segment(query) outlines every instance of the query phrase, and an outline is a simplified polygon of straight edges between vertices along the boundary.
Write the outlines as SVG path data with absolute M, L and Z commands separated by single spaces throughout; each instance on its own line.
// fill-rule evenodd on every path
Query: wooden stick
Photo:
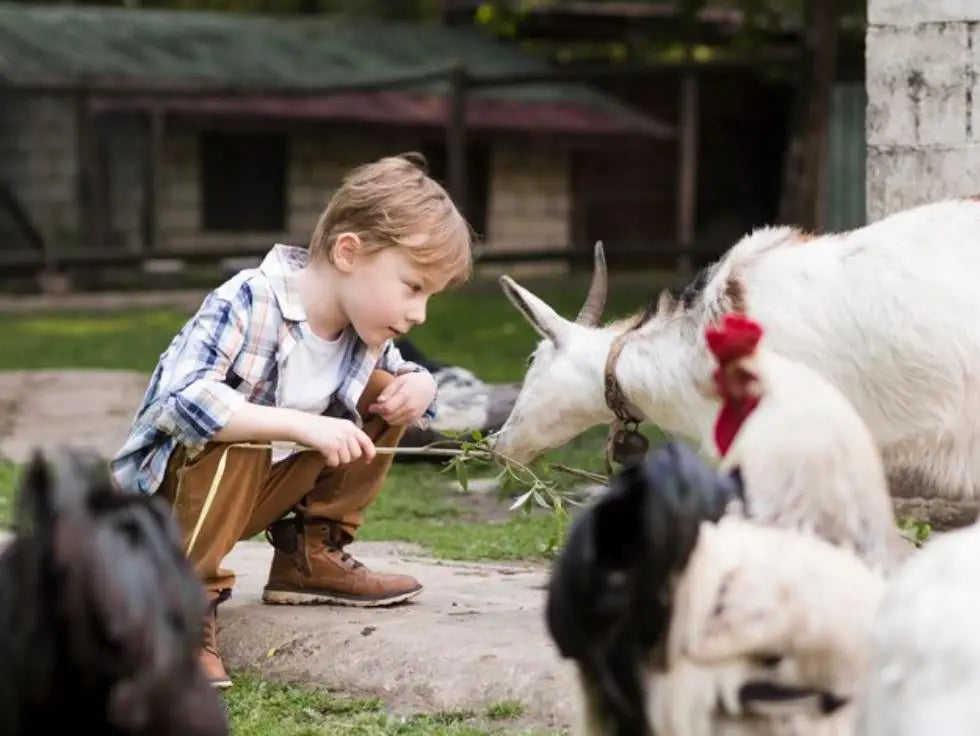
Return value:
M 231 448 L 272 449 L 277 447 L 299 451 L 312 451 L 314 448 L 291 442 L 239 442 L 230 444 L 224 448 L 201 511 L 187 543 L 186 551 L 188 555 L 194 546 L 224 475 L 228 452 Z M 376 453 L 383 455 L 422 455 L 448 457 L 454 457 L 466 454 L 465 450 L 453 448 L 442 448 L 429 446 L 417 447 L 399 447 L 375 447 Z M 608 483 L 608 477 L 588 471 L 576 469 L 555 462 L 551 467 L 600 483 Z M 491 450 L 476 449 L 468 451 L 470 455 L 487 459 L 496 458 L 506 463 L 513 463 L 505 456 L 496 454 Z M 527 468 L 519 463 L 514 463 L 522 467 Z

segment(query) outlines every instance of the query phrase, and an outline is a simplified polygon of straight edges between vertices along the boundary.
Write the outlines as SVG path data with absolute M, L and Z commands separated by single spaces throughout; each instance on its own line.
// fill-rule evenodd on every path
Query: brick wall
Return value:
M 12 186 L 42 235 L 49 242 L 56 244 L 73 244 L 77 241 L 79 228 L 79 210 L 77 203 L 76 115 L 73 103 L 69 99 L 19 96 L 5 98 L 0 110 L 0 176 Z
M 914 205 L 946 197 L 974 194 L 980 191 L 980 3 L 976 0 L 869 0 L 869 27 L 867 37 L 867 136 L 868 144 L 867 185 L 869 221 Z

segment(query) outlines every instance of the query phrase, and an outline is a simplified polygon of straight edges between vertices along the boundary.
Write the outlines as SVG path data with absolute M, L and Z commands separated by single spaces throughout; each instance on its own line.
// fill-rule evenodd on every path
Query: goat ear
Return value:
M 567 332 L 569 322 L 556 312 L 542 300 L 504 274 L 500 277 L 500 283 L 504 293 L 542 337 L 550 340 L 557 345 Z
M 676 297 L 668 290 L 664 289 L 658 297 L 655 309 L 656 314 L 668 315 L 674 312 L 678 304 Z

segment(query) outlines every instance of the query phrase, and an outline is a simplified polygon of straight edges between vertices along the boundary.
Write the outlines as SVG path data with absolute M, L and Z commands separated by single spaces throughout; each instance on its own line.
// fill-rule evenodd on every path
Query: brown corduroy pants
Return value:
M 362 522 L 364 510 L 377 498 L 393 459 L 392 455 L 378 455 L 369 463 L 361 460 L 336 468 L 327 467 L 321 454 L 315 451 L 301 451 L 272 466 L 270 448 L 231 447 L 226 443 L 209 443 L 201 453 L 189 460 L 181 446 L 171 456 L 165 477 L 158 491 L 173 507 L 188 557 L 210 595 L 232 587 L 236 578 L 232 571 L 220 567 L 221 562 L 239 540 L 251 538 L 294 508 L 305 516 L 335 520 L 353 538 Z M 358 408 L 364 420 L 364 431 L 378 447 L 396 447 L 406 427 L 389 425 L 380 418 L 365 411 L 394 377 L 389 373 L 375 370 L 359 401 Z M 186 549 L 193 530 L 197 524 L 225 448 L 228 452 L 222 479 L 191 549 Z

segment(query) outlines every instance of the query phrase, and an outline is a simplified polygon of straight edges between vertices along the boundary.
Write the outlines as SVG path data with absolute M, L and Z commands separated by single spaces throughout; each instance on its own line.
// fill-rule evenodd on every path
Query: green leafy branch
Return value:
M 898 524 L 901 534 L 916 547 L 922 547 L 930 537 L 932 532 L 932 526 L 927 522 L 908 517 L 901 520 Z
M 494 450 L 489 440 L 479 431 L 453 433 L 443 430 L 443 440 L 438 440 L 420 447 L 376 447 L 377 454 L 428 456 L 445 457 L 447 461 L 442 471 L 454 473 L 463 490 L 468 493 L 470 474 L 474 466 L 500 467 L 495 478 L 502 494 L 510 495 L 516 488 L 521 490 L 509 507 L 510 511 L 520 510 L 530 514 L 536 506 L 551 511 L 554 517 L 554 531 L 546 549 L 551 552 L 562 544 L 568 519 L 568 506 L 579 506 L 583 503 L 571 492 L 562 488 L 552 477 L 552 470 L 602 484 L 608 483 L 608 476 L 558 463 L 542 464 L 544 469 L 538 470 Z M 281 443 L 299 450 L 312 449 L 293 443 Z
M 582 504 L 575 494 L 564 488 L 552 477 L 552 470 L 604 484 L 609 481 L 607 476 L 557 463 L 545 464 L 543 469 L 536 469 L 495 451 L 486 437 L 479 431 L 455 433 L 443 432 L 445 438 L 417 449 L 418 454 L 443 455 L 449 459 L 442 472 L 453 473 L 464 491 L 469 492 L 469 481 L 474 467 L 500 467 L 494 479 L 499 485 L 501 494 L 512 495 L 515 490 L 519 492 L 509 506 L 509 510 L 530 513 L 537 507 L 550 511 L 554 518 L 554 531 L 546 547 L 550 552 L 562 544 L 568 520 L 568 507 Z M 454 447 L 446 448 L 450 443 Z

